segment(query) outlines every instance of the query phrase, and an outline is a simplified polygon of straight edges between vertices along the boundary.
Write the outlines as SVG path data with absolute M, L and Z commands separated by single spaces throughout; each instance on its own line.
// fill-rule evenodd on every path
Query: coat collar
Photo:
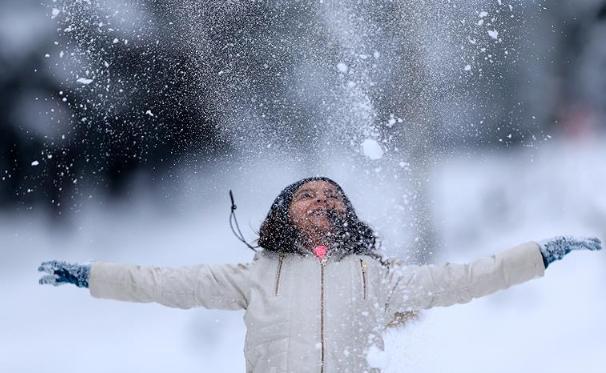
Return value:
M 266 249 L 259 251 L 259 254 L 271 257 L 288 256 L 315 257 L 312 251 L 298 243 L 294 245 L 294 250 L 266 250 Z M 372 250 L 366 250 L 362 252 L 355 252 L 352 250 L 347 251 L 340 248 L 332 249 L 329 246 L 326 258 L 327 261 L 339 261 L 350 255 L 364 255 L 372 257 L 382 261 L 383 257 L 378 253 Z

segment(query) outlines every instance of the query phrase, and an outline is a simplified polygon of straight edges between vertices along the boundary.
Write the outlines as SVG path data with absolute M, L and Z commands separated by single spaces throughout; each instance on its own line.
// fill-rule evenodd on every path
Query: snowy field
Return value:
M 0 372 L 60 372 L 64 373 L 131 372 L 244 372 L 243 341 L 245 332 L 241 312 L 172 309 L 152 304 L 134 304 L 92 299 L 85 290 L 67 286 L 56 288 L 38 286 L 36 268 L 42 260 L 59 259 L 78 262 L 96 260 L 173 266 L 178 265 L 247 261 L 253 254 L 232 236 L 228 226 L 228 188 L 235 189 L 239 218 L 248 238 L 258 226 L 281 187 L 308 174 L 302 169 L 284 161 L 278 165 L 258 162 L 244 165 L 238 173 L 216 170 L 203 175 L 190 175 L 184 169 L 179 186 L 168 186 L 161 192 L 173 196 L 167 199 L 135 183 L 132 196 L 120 202 L 105 202 L 101 196 L 91 196 L 78 213 L 67 219 L 67 225 L 51 224 L 42 211 L 19 215 L 4 212 L 0 217 L 0 292 L 3 298 L 0 310 Z M 424 311 L 419 321 L 386 334 L 386 352 L 372 352 L 368 358 L 387 372 L 501 372 L 602 373 L 606 371 L 606 252 L 597 253 L 576 253 L 548 268 L 545 277 L 464 305 Z M 537 240 L 559 234 L 596 235 L 606 239 L 606 139 L 565 143 L 554 140 L 530 148 L 493 154 L 461 154 L 440 158 L 431 174 L 433 212 L 440 243 L 433 261 L 468 261 L 529 240 Z M 355 174 L 338 165 L 327 165 L 318 171 L 340 181 L 361 215 L 383 234 L 386 242 L 402 242 L 402 248 L 411 237 L 389 225 L 394 181 L 384 177 L 376 184 L 377 171 Z

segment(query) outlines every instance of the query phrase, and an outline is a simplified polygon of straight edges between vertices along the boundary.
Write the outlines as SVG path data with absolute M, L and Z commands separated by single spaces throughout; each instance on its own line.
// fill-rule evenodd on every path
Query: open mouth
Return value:
M 328 214 L 328 209 L 324 208 L 318 208 L 308 211 L 307 215 L 313 216 L 326 217 Z

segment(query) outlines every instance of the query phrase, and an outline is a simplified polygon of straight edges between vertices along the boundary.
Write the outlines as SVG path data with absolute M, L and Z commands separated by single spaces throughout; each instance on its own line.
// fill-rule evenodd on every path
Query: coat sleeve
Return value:
M 248 293 L 250 264 L 202 265 L 172 268 L 162 267 L 147 267 L 136 265 L 127 265 L 111 263 L 95 262 L 91 267 L 89 282 L 90 293 L 93 297 L 135 302 L 155 302 L 171 307 L 186 309 L 194 307 L 203 307 L 211 309 L 246 309 L 248 302 Z
M 407 266 L 391 266 L 386 277 L 389 288 L 386 304 L 386 309 L 389 314 L 414 310 L 426 309 L 438 306 L 447 306 L 459 303 L 466 303 L 475 298 L 481 297 L 543 275 L 545 269 L 537 242 L 530 241 L 489 257 L 482 258 L 467 264 L 457 264 L 447 263 L 443 265 Z

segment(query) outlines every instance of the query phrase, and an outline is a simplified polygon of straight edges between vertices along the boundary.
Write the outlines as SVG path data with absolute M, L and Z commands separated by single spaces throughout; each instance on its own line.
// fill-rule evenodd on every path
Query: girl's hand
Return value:
M 49 284 L 55 286 L 57 286 L 69 283 L 73 284 L 79 287 L 87 288 L 90 271 L 90 264 L 73 264 L 57 260 L 42 262 L 37 271 L 48 273 L 49 274 L 40 278 L 39 284 Z
M 538 241 L 543 258 L 545 266 L 546 267 L 553 262 L 562 258 L 573 250 L 587 250 L 596 251 L 602 248 L 600 239 L 596 237 L 584 237 L 562 236 L 557 236 L 555 237 Z

